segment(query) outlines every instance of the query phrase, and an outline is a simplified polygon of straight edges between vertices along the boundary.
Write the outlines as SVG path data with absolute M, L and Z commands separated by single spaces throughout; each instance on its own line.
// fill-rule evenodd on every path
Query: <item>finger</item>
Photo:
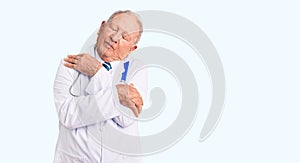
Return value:
M 132 83 L 129 84 L 131 85 L 129 86 L 134 87 L 134 84 Z
M 79 60 L 83 57 L 83 54 L 80 54 L 76 55 L 68 55 L 68 57 Z
M 137 98 L 139 99 L 138 103 L 141 105 L 143 105 L 143 101 L 142 97 Z
M 78 60 L 74 58 L 68 57 L 69 58 L 64 58 L 64 61 L 70 63 L 76 64 Z
M 142 110 L 142 106 L 144 105 L 136 105 L 136 106 L 138 110 L 139 115 L 140 114 Z
M 132 101 L 134 103 L 138 110 L 138 113 L 140 113 L 142 109 L 143 103 L 142 99 L 140 98 L 133 98 Z
M 75 68 L 75 64 L 68 63 L 64 63 L 64 67 L 65 66 L 69 68 L 73 68 L 74 69 Z
M 67 57 L 77 59 L 78 55 L 67 55 Z
M 136 97 L 134 98 L 132 98 L 131 101 L 136 105 L 142 105 L 143 104 L 141 99 Z
M 131 109 L 135 116 L 136 117 L 138 117 L 139 112 L 137 107 L 136 106 L 131 100 L 127 99 L 126 100 L 124 99 L 125 100 L 120 100 L 120 103 L 124 106 L 129 107 L 127 108 Z
M 136 106 L 135 107 L 138 109 L 138 113 L 140 113 L 142 111 L 142 107 L 143 105 L 139 103 L 138 103 L 134 105 Z
M 131 100 L 136 106 L 137 104 L 137 99 L 136 98 L 132 98 Z
M 139 112 L 136 106 L 133 106 L 131 109 L 133 112 L 136 118 L 137 116 L 138 118 Z
M 131 99 L 136 98 L 140 98 L 141 97 L 139 93 L 135 91 L 129 91 L 129 98 Z
M 136 104 L 139 111 L 139 114 L 142 110 L 143 102 L 141 98 L 137 104 Z

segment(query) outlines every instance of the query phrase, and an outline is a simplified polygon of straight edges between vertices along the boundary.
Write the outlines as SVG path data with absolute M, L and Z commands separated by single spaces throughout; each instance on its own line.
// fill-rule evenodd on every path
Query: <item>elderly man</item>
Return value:
M 120 109 L 130 109 L 135 116 L 138 116 L 142 108 L 144 99 L 147 91 L 146 84 L 146 75 L 142 71 L 134 74 L 126 84 L 113 85 L 113 76 L 119 76 L 123 79 L 123 75 L 116 74 L 115 69 L 123 61 L 127 59 L 129 54 L 137 48 L 137 43 L 141 37 L 142 29 L 142 24 L 136 14 L 128 10 L 115 12 L 107 21 L 102 22 L 97 34 L 98 36 L 95 44 L 85 49 L 84 53 L 76 55 L 68 55 L 61 63 L 58 69 L 54 84 L 54 91 L 55 103 L 59 121 L 59 135 L 55 154 L 54 163 L 73 163 L 77 162 L 94 163 L 122 163 L 124 162 L 137 163 L 141 162 L 140 158 L 127 156 L 120 152 L 116 152 L 108 149 L 103 146 L 109 140 L 111 128 L 118 132 L 127 134 L 138 135 L 137 121 L 125 115 Z M 136 67 L 137 61 L 133 60 L 124 63 L 124 70 L 126 66 L 126 73 Z M 114 88 L 117 88 L 117 100 L 114 99 Z M 123 142 L 121 136 L 118 141 Z M 120 104 L 126 106 L 120 108 Z

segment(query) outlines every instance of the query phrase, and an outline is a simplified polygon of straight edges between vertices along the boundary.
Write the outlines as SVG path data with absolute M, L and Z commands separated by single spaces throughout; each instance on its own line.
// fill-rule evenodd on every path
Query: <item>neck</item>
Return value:
M 102 54 L 98 52 L 98 49 L 95 45 L 94 50 L 95 55 L 98 55 L 101 59 L 102 60 L 105 62 L 111 62 L 116 61 L 119 59 L 109 58 L 111 57 L 106 57 Z

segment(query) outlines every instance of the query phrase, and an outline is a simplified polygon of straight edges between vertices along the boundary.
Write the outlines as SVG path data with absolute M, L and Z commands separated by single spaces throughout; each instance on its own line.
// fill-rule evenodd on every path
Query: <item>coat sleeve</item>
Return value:
M 97 84 L 92 82 L 97 79 L 98 84 L 102 85 L 106 85 L 108 83 L 103 83 L 103 81 L 99 80 L 99 76 L 104 76 L 108 73 L 104 71 L 106 70 L 100 69 L 94 76 L 87 88 L 87 93 L 78 97 L 75 97 L 70 94 L 69 90 L 74 80 L 76 72 L 75 70 L 63 66 L 63 60 L 60 64 L 55 78 L 53 90 L 56 109 L 60 123 L 66 127 L 72 129 L 78 128 L 90 125 L 104 121 L 120 115 L 119 111 L 116 109 L 112 93 L 112 88 L 110 84 L 94 93 L 89 91 L 88 89 L 95 89 L 91 87 Z
M 115 97 L 112 96 L 111 99 L 113 100 L 114 104 L 112 109 L 114 113 L 113 116 L 110 116 L 112 121 L 117 124 L 118 127 L 125 128 L 132 125 L 134 123 L 138 120 L 134 118 L 130 118 L 134 116 L 134 115 L 130 108 L 127 108 L 121 105 L 118 98 L 116 93 L 117 91 L 115 85 L 112 86 L 113 81 L 112 76 L 108 75 L 106 76 L 102 76 L 107 72 L 105 69 L 104 73 L 97 73 L 91 80 L 86 90 L 89 94 L 96 94 L 101 91 L 100 87 L 104 88 L 108 86 L 109 88 L 108 90 L 112 92 L 114 91 L 115 93 Z M 147 93 L 148 79 L 148 75 L 147 70 L 143 67 L 143 63 L 137 60 L 131 60 L 130 73 L 128 74 L 128 78 L 127 83 L 130 84 L 131 82 L 141 95 L 143 100 L 144 101 L 145 101 Z M 119 110 L 126 109 L 128 110 L 124 111 L 128 114 L 131 114 L 131 117 L 130 117 L 123 112 Z M 106 82 L 103 81 L 103 77 L 107 78 Z
M 64 66 L 62 61 L 59 66 L 54 83 L 54 94 L 55 104 L 59 120 L 61 124 L 68 128 L 73 129 L 82 127 L 90 125 L 108 120 L 112 120 L 119 126 L 123 128 L 127 127 L 137 121 L 123 114 L 125 113 L 120 111 L 120 109 L 128 109 L 130 108 L 120 107 L 121 105 L 118 100 L 119 99 L 114 99 L 113 92 L 115 89 L 112 83 L 111 77 L 103 67 L 93 76 L 85 89 L 85 94 L 78 97 L 75 97 L 70 94 L 69 89 L 76 77 L 76 71 L 72 69 L 68 68 Z M 142 96 L 144 102 L 146 97 L 147 91 L 147 74 L 146 70 L 140 70 L 133 73 L 130 77 L 128 83 L 133 83 L 136 88 Z M 109 80 L 103 80 L 104 78 Z
M 113 91 L 117 92 L 115 86 L 116 85 L 112 85 L 113 81 L 112 77 L 108 75 L 104 77 L 107 79 L 104 83 L 101 79 L 101 75 L 105 74 L 108 71 L 104 70 L 103 74 L 99 73 L 96 74 L 91 80 L 88 86 L 87 87 L 86 92 L 89 94 L 96 94 L 102 91 L 101 88 L 109 87 L 110 88 L 106 90 L 111 92 L 110 95 L 111 95 L 110 100 L 112 100 L 113 104 L 109 106 L 113 114 L 110 114 L 111 120 L 115 123 L 121 128 L 125 128 L 132 125 L 133 123 L 137 122 L 137 119 L 133 118 L 134 116 L 133 112 L 128 108 L 124 106 L 121 105 L 117 96 L 113 97 L 112 93 Z M 128 80 L 127 82 L 128 84 L 133 83 L 135 88 L 136 88 L 141 95 L 144 102 L 147 94 L 147 70 L 142 68 L 143 67 L 142 63 L 136 60 L 132 60 L 130 68 L 131 72 L 128 76 Z M 127 113 L 131 114 L 131 117 L 130 117 L 124 114 Z M 103 109 L 107 109 L 106 107 L 104 108 L 100 108 Z M 110 111 L 106 111 L 104 112 L 108 112 Z M 128 109 L 126 110 L 123 109 Z

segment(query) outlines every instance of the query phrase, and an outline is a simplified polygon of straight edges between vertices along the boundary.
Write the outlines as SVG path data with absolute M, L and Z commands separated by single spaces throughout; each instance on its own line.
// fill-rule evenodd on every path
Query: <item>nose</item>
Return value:
M 119 39 L 120 36 L 117 32 L 113 34 L 110 36 L 111 41 L 115 43 L 117 43 Z

